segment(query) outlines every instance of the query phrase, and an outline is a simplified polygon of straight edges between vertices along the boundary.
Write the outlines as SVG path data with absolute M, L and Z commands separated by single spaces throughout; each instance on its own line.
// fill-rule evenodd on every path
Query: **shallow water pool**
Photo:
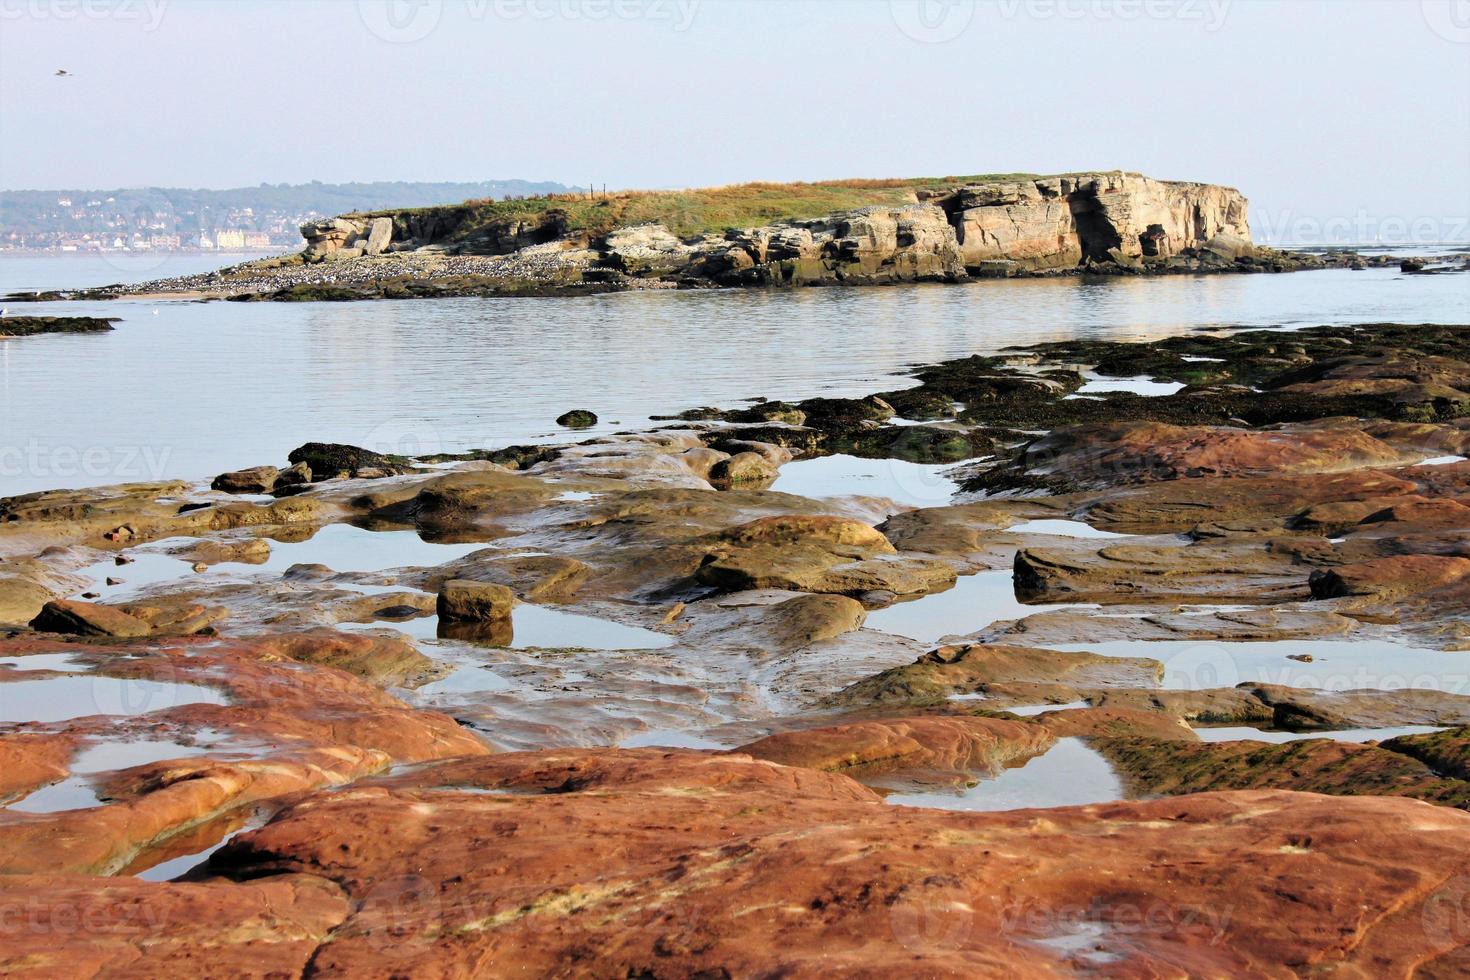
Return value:
M 830 456 L 792 462 L 782 466 L 771 490 L 818 499 L 852 496 L 882 497 L 907 507 L 922 508 L 948 505 L 960 484 L 943 474 L 956 464 L 919 464 L 896 459 L 868 459 L 838 454 Z
M 223 693 L 212 688 L 192 684 L 170 683 L 141 679 L 127 679 L 87 674 L 0 683 L 0 722 L 55 722 L 93 715 L 137 715 L 181 705 L 199 703 L 220 705 L 229 703 Z
M 1203 742 L 1222 742 L 1242 740 L 1250 740 L 1281 743 L 1311 739 L 1329 739 L 1342 742 L 1361 743 L 1371 741 L 1381 741 L 1400 736 L 1432 733 L 1442 729 L 1432 726 L 1402 726 L 1383 728 L 1361 728 L 1330 731 L 1314 731 L 1300 732 L 1260 729 L 1244 726 L 1222 726 L 1218 727 L 1197 727 L 1193 730 Z
M 865 628 L 896 634 L 927 643 L 949 636 L 971 634 L 995 622 L 1016 619 L 1042 612 L 1070 608 L 1090 608 L 1083 605 L 1026 605 L 1016 600 L 1012 570 L 1000 569 L 960 577 L 952 589 L 869 612 L 865 622 Z
M 1382 639 L 1356 640 L 1286 640 L 1266 642 L 1214 642 L 1125 640 L 1096 643 L 1052 644 L 1053 649 L 1090 652 L 1113 657 L 1148 657 L 1165 663 L 1164 688 L 1186 690 L 1234 686 L 1246 682 L 1275 684 L 1290 687 L 1335 691 L 1364 690 L 1426 689 L 1470 695 L 1470 652 L 1440 651 Z M 1288 659 L 1295 654 L 1313 657 L 1309 664 Z
M 1124 798 L 1123 785 L 1106 759 L 1078 738 L 1062 738 L 1044 754 L 1034 757 L 1018 767 L 1003 770 L 993 778 L 984 779 L 961 793 L 947 792 L 897 793 L 887 796 L 885 802 L 896 805 L 972 811 L 993 811 L 1025 808 L 1082 805 Z

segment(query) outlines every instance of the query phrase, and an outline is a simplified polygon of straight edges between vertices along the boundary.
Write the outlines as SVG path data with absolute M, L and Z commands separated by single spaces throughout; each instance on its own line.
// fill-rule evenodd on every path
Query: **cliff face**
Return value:
M 467 229 L 464 207 L 371 215 L 352 215 L 304 226 L 307 261 L 351 259 L 388 250 L 510 256 L 533 247 L 542 258 L 549 249 L 560 256 L 559 268 L 577 270 L 590 282 L 618 276 L 736 285 L 952 281 L 976 275 L 998 276 L 1082 266 L 1174 269 L 1227 266 L 1251 251 L 1245 197 L 1233 189 L 1209 184 L 1158 181 L 1135 173 L 1104 172 L 918 190 L 912 204 L 866 208 L 822 217 L 680 239 L 658 224 L 642 225 L 595 237 L 569 228 L 564 215 L 554 209 L 537 218 Z
M 1159 181 L 1138 175 L 1117 172 L 1056 177 L 1041 180 L 963 187 L 935 199 L 950 215 L 966 266 L 972 269 L 987 261 L 1014 261 L 1027 270 L 1075 266 L 1087 260 L 1167 258 L 1190 248 L 1203 248 L 1220 232 L 1249 242 L 1246 199 L 1236 190 L 1209 184 Z

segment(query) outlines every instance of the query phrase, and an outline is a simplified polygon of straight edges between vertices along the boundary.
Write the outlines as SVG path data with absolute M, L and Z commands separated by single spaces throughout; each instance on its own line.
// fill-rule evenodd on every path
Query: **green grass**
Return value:
M 479 200 L 449 207 L 472 211 L 460 225 L 455 238 L 469 237 L 478 230 L 506 221 L 540 221 L 553 210 L 564 215 L 570 230 L 600 235 L 621 228 L 657 222 L 682 237 L 808 218 L 857 208 L 912 203 L 916 190 L 945 188 L 964 184 L 1032 179 L 1036 174 L 991 174 L 935 178 L 838 180 L 813 183 L 756 183 L 674 191 L 632 191 L 591 195 L 564 194 L 510 201 Z M 408 210 L 377 212 L 373 215 L 401 216 L 442 209 L 425 208 Z

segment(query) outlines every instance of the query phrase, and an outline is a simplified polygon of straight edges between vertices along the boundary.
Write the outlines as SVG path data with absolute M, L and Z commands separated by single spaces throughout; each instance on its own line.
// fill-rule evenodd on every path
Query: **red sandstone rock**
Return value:
M 927 781 L 936 775 L 991 774 L 1044 751 L 1056 741 L 1049 731 L 1038 725 L 992 718 L 970 717 L 919 716 L 908 718 L 862 722 L 775 734 L 740 747 L 733 751 L 781 764 L 844 773 L 866 783 L 879 776 L 886 788 L 904 780 Z
M 64 778 L 68 772 L 68 763 L 74 751 L 75 740 L 67 735 L 39 734 L 0 734 L 0 801 L 31 791 L 37 787 Z
M 393 637 L 358 633 L 346 633 L 334 630 L 314 630 L 263 637 L 255 647 L 265 654 L 316 666 L 333 667 L 382 683 L 403 685 L 431 670 L 434 663 L 408 642 Z
M 1050 711 L 1037 715 L 1035 721 L 1059 737 L 1104 737 L 1141 736 L 1164 740 L 1197 741 L 1193 729 L 1179 718 L 1158 712 L 1114 707 L 1098 707 Z
M 111 637 L 134 638 L 146 636 L 153 631 L 149 624 L 117 608 L 94 603 L 59 599 L 48 602 L 30 625 L 36 631 L 93 637 Z
M 140 767 L 98 779 L 109 805 L 39 815 L 0 810 L 0 873 L 114 872 L 144 851 L 191 827 L 231 811 L 316 787 L 339 785 L 394 764 L 488 753 L 487 745 L 442 713 L 413 710 L 374 685 L 339 670 L 281 662 L 295 644 L 330 644 L 335 634 L 321 630 L 303 638 L 280 636 L 253 641 L 207 642 L 192 640 L 87 647 L 34 639 L 7 640 L 0 649 L 11 653 L 65 652 L 87 656 L 96 671 L 110 676 L 213 686 L 228 693 L 229 704 L 190 703 L 131 717 L 90 716 L 50 727 L 67 743 L 146 737 L 177 740 L 205 730 L 230 736 L 217 759 L 206 755 Z M 49 739 L 12 735 L 3 738 L 1 759 L 16 757 L 16 769 L 46 767 L 57 752 Z
M 278 876 L 259 883 L 159 884 L 128 878 L 113 879 L 58 875 L 0 875 L 0 972 L 8 976 L 71 977 L 94 976 L 150 978 L 195 977 L 301 977 L 316 949 L 347 916 L 350 904 L 337 886 L 318 877 Z
M 1365 517 L 1361 524 L 1400 522 L 1414 525 L 1419 528 L 1439 527 L 1448 528 L 1470 527 L 1470 507 L 1453 499 L 1396 502 Z
M 322 876 L 346 890 L 355 910 L 311 961 L 315 975 L 534 975 L 1059 976 L 1100 967 L 1117 976 L 1271 976 L 1302 967 L 1364 975 L 1402 975 L 1459 947 L 1464 927 L 1438 893 L 1470 872 L 1470 814 L 1396 799 L 1323 797 L 1283 792 L 1232 793 L 1044 811 L 972 814 L 799 796 L 714 774 L 762 765 L 730 755 L 707 760 L 698 782 L 609 783 L 594 774 L 603 763 L 588 753 L 579 784 L 533 796 L 456 791 L 456 782 L 482 785 L 473 768 L 504 769 L 509 756 L 433 767 L 385 786 L 315 796 L 220 851 L 213 868 L 242 878 L 299 873 Z
M 1118 422 L 1077 426 L 1059 430 L 1035 442 L 1027 449 L 1025 463 L 1028 474 L 1065 478 L 1079 486 L 1106 487 L 1193 477 L 1250 477 L 1337 472 L 1363 467 L 1406 463 L 1413 456 L 1354 429 L 1291 428 L 1252 430 L 1217 427 L 1188 427 L 1149 422 Z
M 1310 582 L 1313 597 L 1319 599 L 1366 596 L 1384 599 L 1422 594 L 1461 581 L 1470 575 L 1470 559 L 1427 555 L 1409 555 L 1384 558 L 1313 573 Z

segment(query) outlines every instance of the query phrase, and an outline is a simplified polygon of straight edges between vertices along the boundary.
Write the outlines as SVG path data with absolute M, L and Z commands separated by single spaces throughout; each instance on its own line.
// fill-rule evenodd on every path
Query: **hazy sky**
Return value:
M 721 0 L 0 0 L 0 187 L 210 186 L 321 180 L 528 178 L 627 187 L 704 185 L 745 181 L 1116 168 L 1235 185 L 1251 196 L 1258 236 L 1303 238 L 1302 223 L 1343 222 L 1377 228 L 1437 229 L 1429 238 L 1470 237 L 1470 0 L 808 0 L 804 2 Z

